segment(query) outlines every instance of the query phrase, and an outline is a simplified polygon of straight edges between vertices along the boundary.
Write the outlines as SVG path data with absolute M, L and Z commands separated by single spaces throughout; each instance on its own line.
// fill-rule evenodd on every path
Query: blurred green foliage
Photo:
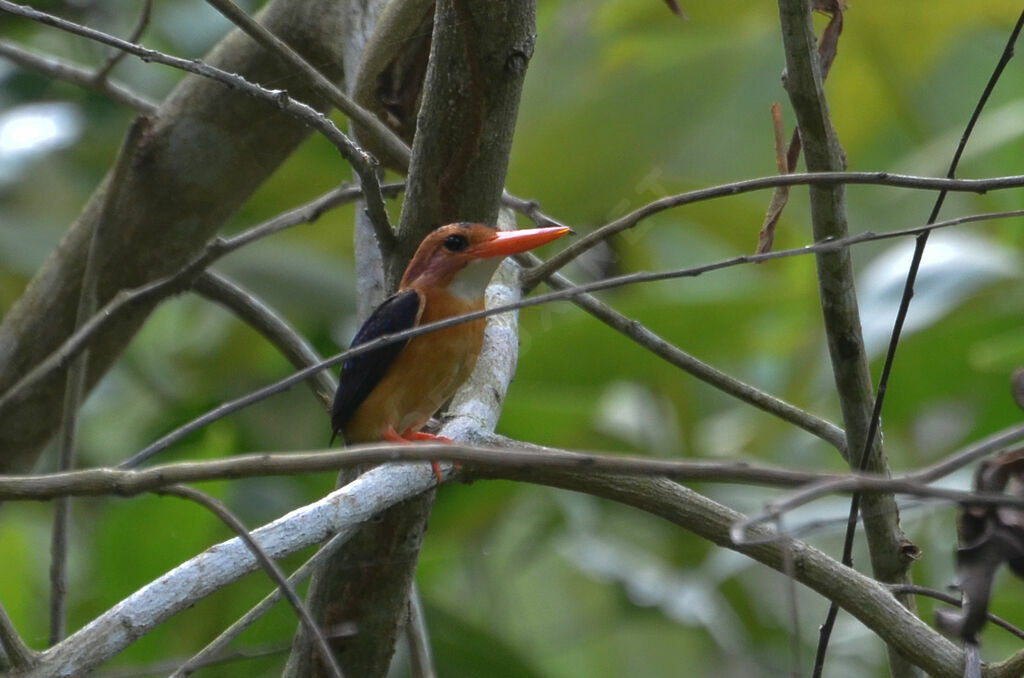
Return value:
M 784 579 L 647 516 L 583 496 L 506 482 L 442 488 L 418 570 L 441 675 L 577 677 L 779 675 L 789 670 Z M 782 100 L 787 124 L 793 124 L 780 83 L 783 59 L 773 3 L 685 1 L 690 21 L 678 21 L 656 0 L 548 0 L 539 7 L 539 38 L 525 89 L 508 181 L 510 189 L 584 232 L 660 196 L 775 172 L 769 105 Z M 843 461 L 826 445 L 679 372 L 565 302 L 523 311 L 521 363 L 499 429 L 506 435 L 548 445 L 692 458 L 744 459 L 802 468 L 841 469 Z M 1008 374 L 1024 362 L 1022 230 L 1019 219 L 962 226 L 947 258 L 930 260 L 918 291 L 927 306 L 901 348 L 887 400 L 885 430 L 889 460 L 896 471 L 926 464 L 1022 418 L 1008 397 Z M 898 3 L 852 2 L 826 92 L 851 168 L 941 175 L 1020 8 L 1019 2 L 941 3 L 910 0 Z M 603 299 L 697 357 L 837 423 L 811 258 L 796 258 L 604 293 Z M 288 364 L 247 327 L 195 297 L 165 303 L 88 402 L 82 424 L 82 465 L 115 463 L 183 421 L 289 372 Z M 80 118 L 83 132 L 64 148 L 22 160 L 0 187 L 0 313 L 10 307 L 108 168 L 133 113 L 97 95 L 0 63 L 0 117 L 38 102 L 68 102 Z M 75 502 L 70 625 L 75 629 L 149 580 L 228 534 L 211 516 L 176 499 L 143 498 Z M 346 345 L 353 332 L 352 209 L 344 208 L 231 256 L 216 267 L 267 299 L 327 355 Z M 751 252 L 770 195 L 758 192 L 677 209 L 648 220 L 568 271 L 578 281 L 609 271 L 665 270 Z M 297 389 L 210 426 L 163 455 L 165 460 L 209 458 L 260 450 L 314 449 L 327 443 L 328 421 L 306 390 Z M 44 646 L 49 505 L 7 504 L 0 513 L 0 598 L 32 646 Z M 170 622 L 118 658 L 117 665 L 139 665 L 191 654 L 272 587 L 255 574 Z M 976 177 L 1023 173 L 1024 100 L 1019 59 L 1011 63 L 965 155 L 959 175 Z M 230 232 L 313 198 L 351 175 L 328 143 L 312 137 L 232 220 Z M 253 526 L 327 492 L 333 480 L 326 476 L 206 484 Z M 163 0 L 143 43 L 187 57 L 200 57 L 227 25 L 201 1 Z M 925 553 L 914 574 L 918 582 L 941 589 L 953 581 L 954 513 L 948 506 L 905 502 L 904 526 Z M 901 268 L 890 258 L 910 245 L 893 241 L 856 248 L 865 324 L 884 328 L 872 355 L 876 362 L 899 297 Z M 851 187 L 847 194 L 852 231 L 888 231 L 924 222 L 934 195 L 892 188 Z M 859 625 L 841 616 L 826 675 L 885 675 L 880 643 Z M 106 50 L 24 22 L 0 17 L 0 35 L 78 62 L 98 64 Z M 91 25 L 122 35 L 131 27 L 136 2 L 45 3 Z M 844 502 L 826 499 L 791 519 L 822 521 L 804 537 L 835 554 Z M 127 59 L 114 74 L 154 99 L 166 93 L 182 74 Z M 1024 207 L 1020 190 L 948 197 L 944 216 Z M 802 246 L 810 239 L 805 189 L 795 189 L 778 230 L 776 248 Z M 241 638 L 247 648 L 288 642 L 295 618 L 283 606 Z M 759 509 L 775 492 L 704 485 L 700 490 L 745 512 Z M 801 639 L 809 658 L 826 602 L 800 591 Z M 995 597 L 995 612 L 1024 625 L 1022 582 L 1004 581 Z M 281 656 L 218 666 L 208 676 L 277 675 Z M 985 658 L 1003 658 L 1018 642 L 991 628 L 984 636 Z M 964 266 L 967 251 L 997 252 Z M 870 287 L 888 274 L 897 283 Z

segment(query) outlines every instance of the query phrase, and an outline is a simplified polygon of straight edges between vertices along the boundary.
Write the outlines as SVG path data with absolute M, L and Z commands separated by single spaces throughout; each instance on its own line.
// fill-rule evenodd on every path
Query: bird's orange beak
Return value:
M 476 258 L 488 258 L 513 255 L 533 249 L 553 241 L 573 231 L 568 227 L 551 227 L 547 228 L 528 229 L 509 231 L 497 231 L 493 237 L 486 241 L 477 244 L 467 249 L 466 253 Z

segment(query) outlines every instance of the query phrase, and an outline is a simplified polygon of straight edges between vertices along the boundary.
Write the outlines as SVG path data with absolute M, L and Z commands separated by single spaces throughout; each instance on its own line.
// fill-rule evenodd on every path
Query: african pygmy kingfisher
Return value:
M 345 361 L 332 408 L 332 430 L 349 444 L 378 441 L 451 440 L 420 431 L 472 373 L 484 340 L 485 318 L 480 318 L 396 342 Z M 503 257 L 539 247 L 572 231 L 567 226 L 502 232 L 480 223 L 456 223 L 440 227 L 424 238 L 404 273 L 398 292 L 384 301 L 371 314 L 352 340 L 352 348 L 381 336 L 482 309 L 486 287 Z M 440 482 L 440 470 L 435 462 L 434 471 Z

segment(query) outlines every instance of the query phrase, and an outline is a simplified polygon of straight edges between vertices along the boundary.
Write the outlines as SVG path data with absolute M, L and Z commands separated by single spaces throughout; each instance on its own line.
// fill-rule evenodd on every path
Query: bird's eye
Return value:
M 450 235 L 444 239 L 443 244 L 446 249 L 452 252 L 459 252 L 465 250 L 469 245 L 469 241 L 464 235 Z

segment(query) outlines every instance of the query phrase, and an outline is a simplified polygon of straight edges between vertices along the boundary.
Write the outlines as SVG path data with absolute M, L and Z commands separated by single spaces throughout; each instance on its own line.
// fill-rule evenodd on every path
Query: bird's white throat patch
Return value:
M 472 260 L 461 270 L 455 275 L 448 287 L 449 291 L 455 296 L 467 302 L 479 300 L 483 296 L 489 282 L 503 259 L 501 256 L 492 258 Z

